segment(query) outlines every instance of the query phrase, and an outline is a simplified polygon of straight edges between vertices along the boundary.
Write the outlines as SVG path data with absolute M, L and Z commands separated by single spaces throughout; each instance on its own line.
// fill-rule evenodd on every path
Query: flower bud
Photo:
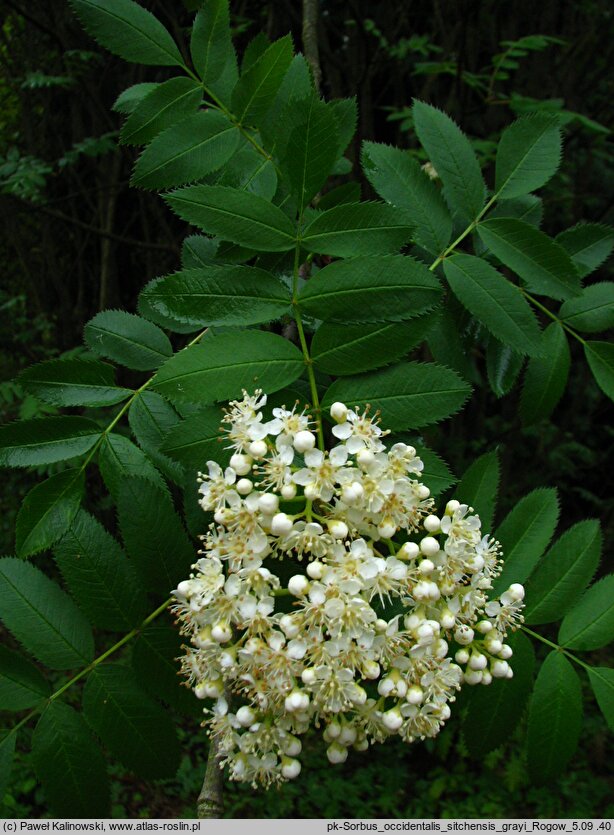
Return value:
M 420 550 L 418 544 L 411 542 L 405 542 L 401 547 L 397 553 L 397 558 L 401 560 L 410 560 L 415 559 L 418 554 Z
M 507 660 L 512 657 L 513 653 L 512 648 L 508 645 L 503 644 L 501 648 L 498 653 L 499 657 L 504 660 Z
M 271 521 L 271 533 L 276 536 L 283 536 L 288 534 L 293 529 L 293 520 L 286 514 L 282 512 L 274 515 Z
M 341 497 L 345 504 L 352 505 L 358 503 L 364 494 L 364 489 L 360 482 L 355 481 L 343 487 Z
M 280 620 L 280 625 L 285 634 L 287 638 L 291 639 L 296 637 L 299 633 L 300 629 L 297 623 L 290 614 L 284 614 Z
M 333 519 L 328 521 L 327 523 L 330 534 L 336 539 L 344 540 L 348 535 L 348 527 L 346 523 L 340 520 Z
M 419 563 L 418 569 L 419 573 L 423 575 L 432 573 L 435 569 L 435 565 L 430 559 L 426 558 Z
M 295 434 L 293 445 L 295 449 L 300 453 L 303 453 L 315 447 L 316 439 L 314 434 L 307 430 L 301 430 Z
M 465 625 L 461 625 L 455 630 L 454 637 L 457 643 L 463 646 L 471 644 L 474 639 L 475 634 L 473 629 Z
M 481 634 L 488 634 L 493 629 L 493 625 L 490 621 L 486 620 L 480 620 L 476 625 L 476 630 Z
M 252 481 L 246 478 L 242 478 L 236 483 L 235 488 L 239 494 L 243 496 L 248 495 L 252 491 L 253 487 Z
M 423 522 L 423 526 L 428 532 L 432 533 L 436 532 L 440 530 L 441 522 L 440 518 L 435 515 L 431 514 L 431 515 L 426 516 Z
M 309 706 L 309 695 L 296 687 L 285 699 L 284 705 L 287 712 L 292 712 L 304 710 Z
M 252 442 L 249 446 L 249 452 L 251 456 L 255 459 L 259 459 L 263 458 L 266 454 L 268 450 L 267 443 L 263 440 L 258 440 Z
M 284 753 L 290 757 L 296 757 L 301 752 L 302 748 L 302 744 L 300 740 L 296 737 L 290 734 L 288 734 L 283 741 L 282 746 Z
M 332 742 L 326 751 L 328 760 L 332 764 L 340 764 L 346 761 L 348 756 L 348 749 L 336 742 Z
M 232 638 L 232 630 L 229 624 L 224 622 L 219 622 L 213 626 L 211 631 L 211 635 L 214 641 L 218 643 L 224 643 L 228 641 Z
M 508 674 L 510 667 L 506 660 L 496 660 L 491 664 L 490 671 L 494 679 L 495 678 L 506 678 Z
M 449 608 L 446 607 L 440 611 L 440 615 L 439 615 L 441 627 L 446 630 L 452 629 L 454 627 L 456 620 L 454 615 Z
M 301 764 L 298 760 L 287 757 L 282 757 L 281 762 L 281 773 L 284 778 L 289 779 L 294 779 L 301 773 Z
M 438 553 L 440 549 L 438 541 L 434 537 L 428 536 L 422 539 L 420 543 L 420 549 L 423 554 L 428 557 L 434 556 Z
M 299 597 L 305 594 L 309 587 L 309 580 L 303 575 L 293 575 L 288 582 L 288 589 L 293 596 Z
M 482 671 L 472 670 L 467 670 L 464 674 L 464 680 L 467 684 L 472 686 L 481 683 L 483 676 Z
M 424 692 L 420 686 L 416 685 L 412 685 L 408 690 L 406 696 L 406 700 L 409 704 L 416 705 L 420 704 L 424 698 Z
M 460 506 L 460 502 L 456 500 L 451 500 L 447 503 L 445 511 L 446 515 L 453 516 L 454 512 L 458 510 Z
M 352 745 L 356 741 L 357 737 L 357 731 L 355 727 L 351 725 L 343 725 L 340 733 L 338 738 L 338 742 L 343 745 L 347 746 Z
M 297 492 L 297 487 L 293 482 L 288 484 L 284 484 L 281 489 L 281 494 L 284 500 L 290 500 L 295 497 Z
M 386 728 L 391 731 L 397 731 L 403 723 L 403 718 L 399 708 L 395 707 L 387 711 L 382 714 L 382 721 Z
M 488 663 L 488 659 L 484 654 L 478 653 L 473 653 L 469 660 L 469 666 L 471 670 L 484 670 Z
M 265 493 L 258 498 L 258 506 L 261 511 L 266 514 L 269 515 L 275 514 L 278 509 L 279 503 L 278 496 L 272 493 Z
M 367 660 L 363 666 L 363 673 L 364 677 L 370 680 L 375 680 L 379 677 L 380 671 L 380 665 L 376 661 L 372 660 Z
M 330 416 L 338 423 L 343 423 L 346 421 L 348 414 L 348 409 L 346 405 L 342 403 L 337 401 L 332 404 L 330 408 Z
M 230 459 L 230 467 L 234 470 L 237 475 L 242 476 L 246 475 L 251 472 L 252 462 L 252 458 L 244 454 L 234 453 Z
M 315 683 L 316 679 L 316 674 L 312 668 L 305 668 L 301 674 L 301 678 L 304 684 L 309 686 Z
M 384 539 L 388 539 L 392 537 L 396 533 L 397 527 L 391 522 L 383 521 L 378 527 L 378 532 L 380 536 Z
M 455 655 L 455 659 L 456 663 L 460 665 L 464 665 L 468 663 L 470 655 L 469 651 L 465 649 L 459 649 Z
M 356 455 L 356 460 L 358 464 L 361 468 L 366 470 L 373 464 L 375 460 L 375 456 L 372 450 L 365 449 L 361 449 Z
M 524 586 L 518 583 L 513 583 L 507 591 L 508 596 L 513 600 L 517 602 L 522 601 L 525 595 L 525 591 Z
M 418 491 L 418 496 L 422 501 L 430 496 L 430 490 L 426 485 L 422 484 L 418 487 L 417 493 Z
M 256 719 L 256 715 L 251 707 L 247 705 L 244 705 L 237 710 L 236 715 L 237 720 L 242 727 L 248 727 L 254 723 Z

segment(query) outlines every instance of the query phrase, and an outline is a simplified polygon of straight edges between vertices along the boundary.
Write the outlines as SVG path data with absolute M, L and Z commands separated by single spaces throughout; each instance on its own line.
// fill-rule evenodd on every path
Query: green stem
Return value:
M 75 683 L 87 675 L 100 664 L 135 637 L 148 625 L 167 609 L 174 598 L 169 598 L 160 606 L 143 620 L 141 624 L 122 637 L 118 642 L 95 659 L 86 667 L 70 679 L 50 696 L 46 700 L 48 705 L 58 698 Z M 32 718 L 40 712 L 38 707 L 29 713 L 10 729 L 8 735 L 15 733 Z
M 452 252 L 476 227 L 482 218 L 497 200 L 498 194 L 495 194 L 486 204 L 479 214 L 477 216 L 467 227 L 456 240 L 451 243 L 434 261 L 429 268 L 430 271 L 435 270 L 437 266 L 445 260 Z
M 589 671 L 593 668 L 584 662 L 572 653 L 562 647 L 530 629 L 522 624 L 521 629 L 525 632 L 546 645 L 559 652 L 560 652 L 568 657 L 577 664 Z
M 573 329 L 568 326 L 546 307 L 525 290 L 524 288 L 520 287 L 519 289 L 523 294 L 532 304 L 567 331 L 582 344 L 586 346 L 586 341 L 576 333 Z

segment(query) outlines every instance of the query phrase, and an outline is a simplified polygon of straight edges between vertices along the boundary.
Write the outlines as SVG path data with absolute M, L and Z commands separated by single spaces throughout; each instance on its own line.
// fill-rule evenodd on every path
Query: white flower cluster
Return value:
M 479 518 L 464 503 L 449 501 L 441 518 L 434 514 L 430 491 L 419 479 L 423 466 L 413 447 L 397 442 L 387 449 L 377 420 L 337 402 L 331 408 L 336 444 L 329 452 L 317 448 L 311 418 L 295 409 L 276 408 L 270 421 L 263 420 L 266 396 L 259 391 L 229 405 L 223 428 L 233 450 L 228 469 L 208 461 L 208 475 L 201 475 L 201 506 L 215 515 L 193 574 L 177 586 L 175 611 L 192 644 L 181 663 L 198 698 L 215 700 L 207 718 L 211 733 L 217 736 L 232 779 L 269 785 L 300 774 L 301 737 L 312 725 L 322 729 L 330 763 L 344 763 L 350 748 L 362 750 L 395 734 L 407 742 L 436 735 L 448 717 L 460 683 L 476 684 L 513 676 L 508 661 L 513 651 L 504 642 L 507 631 L 520 622 L 524 587 L 515 583 L 495 602 L 486 596 L 501 566 L 498 542 L 481 534 Z

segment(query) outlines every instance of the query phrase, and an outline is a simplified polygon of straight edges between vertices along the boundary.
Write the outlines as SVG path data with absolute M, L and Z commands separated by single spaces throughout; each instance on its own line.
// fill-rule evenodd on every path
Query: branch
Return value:
M 311 69 L 316 89 L 319 93 L 322 75 L 319 58 L 318 37 L 317 33 L 318 23 L 318 0 L 303 0 L 303 12 L 302 31 L 303 47 L 306 59 Z
M 223 794 L 224 778 L 221 763 L 223 753 L 220 749 L 220 742 L 219 737 L 211 735 L 210 744 L 206 769 L 202 788 L 198 798 L 197 813 L 199 819 L 221 818 L 223 813 Z

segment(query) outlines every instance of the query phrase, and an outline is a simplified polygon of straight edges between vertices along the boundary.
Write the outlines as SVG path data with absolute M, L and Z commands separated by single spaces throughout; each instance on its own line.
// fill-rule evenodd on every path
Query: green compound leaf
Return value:
M 30 564 L 14 558 L 7 557 L 0 560 L 0 616 L 5 626 L 25 648 L 41 662 L 52 669 L 64 670 L 87 665 L 94 657 L 94 642 L 90 627 L 83 615 L 70 598 L 59 586 Z
M 42 786 L 47 801 L 53 814 L 59 817 L 80 818 L 105 817 L 109 814 L 110 792 L 105 762 L 101 751 L 82 715 L 64 703 L 54 701 L 46 708 L 35 728 L 32 740 L 32 752 L 34 768 Z
M 241 124 L 253 124 L 258 125 L 274 102 L 275 97 L 293 58 L 293 48 L 291 36 L 287 35 L 273 43 L 268 48 L 253 65 L 242 74 L 232 93 L 232 112 Z
M 37 668 L 21 654 L 0 646 L 0 710 L 20 711 L 32 707 L 50 695 L 51 691 L 50 686 Z
M 517 120 L 503 132 L 497 149 L 495 191 L 498 197 L 508 199 L 522 196 L 539 188 L 549 181 L 559 167 L 561 155 L 561 134 L 557 119 L 543 114 L 530 114 Z
M 290 291 L 286 285 L 266 271 L 255 267 L 229 265 L 225 266 L 208 266 L 204 269 L 189 269 L 155 280 L 155 285 L 144 289 L 143 295 L 151 307 L 162 315 L 172 317 L 183 323 L 200 327 L 220 325 L 253 325 L 277 319 L 288 313 L 291 304 Z
M 555 321 L 542 332 L 542 356 L 532 357 L 529 361 L 520 400 L 520 413 L 523 423 L 530 424 L 550 417 L 566 388 L 571 358 L 566 332 Z
M 137 162 L 131 180 L 131 185 L 156 190 L 182 185 L 199 179 L 223 166 L 232 156 L 238 147 L 240 136 L 239 129 L 222 114 L 213 110 L 204 110 L 187 117 L 158 134 L 142 153 Z
M 92 624 L 105 629 L 129 631 L 142 620 L 146 613 L 146 602 L 135 573 L 118 543 L 97 520 L 82 509 L 72 523 L 68 532 L 54 548 L 54 557 L 70 592 Z
M 536 318 L 528 303 L 516 286 L 507 281 L 498 271 L 487 262 L 479 258 L 469 255 L 457 254 L 444 261 L 444 272 L 452 290 L 464 307 L 500 341 L 522 354 L 540 354 L 542 349 L 539 326 Z
M 306 284 L 298 296 L 298 306 L 316 318 L 344 323 L 394 321 L 404 320 L 420 314 L 435 306 L 441 298 L 441 286 L 427 267 L 410 257 L 392 255 L 355 258 L 334 262 L 316 273 Z
M 500 465 L 498 452 L 494 450 L 482 455 L 469 466 L 455 490 L 455 495 L 459 501 L 473 507 L 480 517 L 482 524 L 482 530 L 488 532 L 492 527 L 498 493 L 500 474 Z
M 14 755 L 17 736 L 17 732 L 13 731 L 0 730 L 0 801 L 3 799 L 10 780 Z
M 496 218 L 480 223 L 477 228 L 479 235 L 486 247 L 504 264 L 519 276 L 531 291 L 556 299 L 563 300 L 580 294 L 581 290 L 579 276 L 571 259 L 565 250 L 544 233 L 525 222 L 516 219 Z
M 614 637 L 614 574 L 609 574 L 591 586 L 583 595 L 577 603 L 565 617 L 560 627 L 558 639 L 560 644 L 568 648 L 578 650 L 591 650 L 600 648 L 607 645 Z
M 610 730 L 614 732 L 614 669 L 608 668 L 591 667 L 588 671 L 589 678 L 591 685 L 599 706 L 605 718 Z
M 117 664 L 106 664 L 95 669 L 88 677 L 83 694 L 83 708 L 86 719 L 108 749 L 127 767 L 143 778 L 154 779 L 173 776 L 179 764 L 180 748 L 171 716 L 138 687 L 131 668 Z
M 326 392 L 322 406 L 323 410 L 329 409 L 333 402 L 338 401 L 363 408 L 368 404 L 381 411 L 382 424 L 392 430 L 419 428 L 437 422 L 457 412 L 463 406 L 472 389 L 455 372 L 445 367 L 429 363 L 404 362 L 379 371 L 354 377 L 341 378 L 333 383 Z
M 550 652 L 542 665 L 537 678 L 529 709 L 527 747 L 529 773 L 532 780 L 539 784 L 550 782 L 561 774 L 576 750 L 582 725 L 582 697 L 580 680 L 570 662 L 559 652 Z
M 195 475 L 198 470 L 202 470 L 210 459 L 222 463 L 223 459 L 230 457 L 230 453 L 224 447 L 222 443 L 221 424 L 222 414 L 219 408 L 211 406 L 206 406 L 197 413 L 185 419 L 168 433 L 162 446 L 162 450 L 174 460 L 178 462 Z
M 155 87 L 140 100 L 125 123 L 121 131 L 120 140 L 123 144 L 140 145 L 146 144 L 163 131 L 175 124 L 198 109 L 203 95 L 202 86 L 192 79 L 185 77 L 176 77 L 168 80 Z
M 481 758 L 491 751 L 505 743 L 509 738 L 510 728 L 515 727 L 522 717 L 531 693 L 534 678 L 535 656 L 531 641 L 523 634 L 519 632 L 510 637 L 507 643 L 512 647 L 514 654 L 511 662 L 514 672 L 512 680 L 494 680 L 490 686 L 476 686 L 470 691 L 468 708 L 463 720 L 463 738 L 472 757 Z
M 584 348 L 585 356 L 596 382 L 602 390 L 610 399 L 614 400 L 614 344 L 607 342 L 600 342 L 593 341 L 585 343 Z
M 225 186 L 196 185 L 176 190 L 165 196 L 166 202 L 179 217 L 213 235 L 219 235 L 222 239 L 260 251 L 286 251 L 295 247 L 296 233 L 294 225 L 282 210 L 263 198 L 245 191 Z
M 53 359 L 31 366 L 19 375 L 18 382 L 25 390 L 39 399 L 57 406 L 71 407 L 76 406 L 102 406 L 113 405 L 126 399 L 133 393 L 128 389 L 115 387 L 114 368 L 108 364 L 96 361 L 76 359 Z
M 75 416 L 60 416 L 14 422 L 0 427 L 0 466 L 21 467 L 36 466 L 74 458 L 88 451 L 96 442 L 101 434 L 96 422 L 86 418 Z
M 170 430 L 180 422 L 180 418 L 171 405 L 164 400 L 161 396 L 153 392 L 144 391 L 132 402 L 128 415 L 130 427 L 139 445 L 166 476 L 177 483 L 183 483 L 183 469 L 160 451 L 163 441 Z
M 269 393 L 282 389 L 298 378 L 304 370 L 304 361 L 301 353 L 292 343 L 275 334 L 255 330 L 221 334 L 185 349 L 168 361 L 160 370 L 154 379 L 151 387 L 173 402 L 209 403 L 240 396 L 243 389 L 252 390 L 260 388 Z
M 190 49 L 195 69 L 205 85 L 210 86 L 224 77 L 224 86 L 233 87 L 238 76 L 236 58 L 232 44 L 229 22 L 229 7 L 228 0 L 208 0 L 196 16 L 192 29 Z
M 72 469 L 57 474 L 37 485 L 27 494 L 19 510 L 16 525 L 16 546 L 18 557 L 28 557 L 52 546 L 68 529 L 78 510 L 82 499 L 84 488 L 84 473 L 77 469 Z
M 170 34 L 155 16 L 132 0 L 70 0 L 71 5 L 87 32 L 99 43 L 111 52 L 128 61 L 142 64 L 164 66 L 183 65 L 182 57 Z
M 372 202 L 342 204 L 317 215 L 307 226 L 301 235 L 301 243 L 308 251 L 346 258 L 379 254 L 396 253 L 410 240 L 412 232 L 409 214 L 405 210 L 399 209 L 387 204 Z
M 146 96 L 160 85 L 154 82 L 141 82 L 133 85 L 127 88 L 118 96 L 111 109 L 115 112 L 125 115 L 130 115 L 139 105 Z
M 150 482 L 136 476 L 123 481 L 118 498 L 118 514 L 121 533 L 128 553 L 146 589 L 166 596 L 188 572 L 191 565 L 196 559 L 195 552 L 167 493 Z
M 607 260 L 614 247 L 614 229 L 605 225 L 593 223 L 581 223 L 557 235 L 556 241 L 567 251 L 576 267 L 581 278 L 585 277 L 591 273 Z
M 299 215 L 327 180 L 336 160 L 339 141 L 336 120 L 332 109 L 313 93 L 307 98 L 290 100 L 283 112 L 282 122 L 277 130 L 283 131 L 283 140 L 278 139 L 278 154 L 280 158 L 280 168 L 290 188 L 291 194 L 297 200 Z
M 107 488 L 116 501 L 123 479 L 138 475 L 165 489 L 165 484 L 163 478 L 148 457 L 131 441 L 122 435 L 111 433 L 106 436 L 100 449 L 98 462 L 101 474 Z
M 452 219 L 440 191 L 411 155 L 407 151 L 386 145 L 372 142 L 364 142 L 362 148 L 362 165 L 364 173 L 373 187 L 382 198 L 393 205 L 406 211 L 413 227 L 415 242 L 433 256 L 439 255 L 449 243 L 452 231 Z
M 326 373 L 341 376 L 352 375 L 384 366 L 399 360 L 424 340 L 429 331 L 434 327 L 437 320 L 433 314 L 427 314 L 405 322 L 367 324 L 343 325 L 336 322 L 322 324 L 315 333 L 311 345 L 311 357 L 317 368 Z
M 98 354 L 111 359 L 131 369 L 144 371 L 155 369 L 172 354 L 172 347 L 168 338 L 157 326 L 138 316 L 120 310 L 107 310 L 96 315 L 86 325 L 84 331 L 85 343 Z
M 500 525 L 495 535 L 502 545 L 504 564 L 502 574 L 493 582 L 493 595 L 502 594 L 511 583 L 522 583 L 528 578 L 547 547 L 555 531 L 559 515 L 559 504 L 556 490 L 552 488 L 538 488 L 521 499 Z
M 436 108 L 415 99 L 412 109 L 416 133 L 444 186 L 444 195 L 452 211 L 457 214 L 461 222 L 470 222 L 478 216 L 484 205 L 486 190 L 478 162 L 469 140 L 452 119 Z
M 578 599 L 592 578 L 598 566 L 602 547 L 602 538 L 599 521 L 595 520 L 586 520 L 576 524 L 568 530 L 555 542 L 541 561 L 527 583 L 526 606 L 524 612 L 525 621 L 530 624 L 538 624 L 549 623 L 560 619 Z
M 614 327 L 614 282 L 601 282 L 589 286 L 584 289 L 581 296 L 567 301 L 560 308 L 559 317 L 571 328 L 584 332 L 597 332 L 607 330 Z
M 183 679 L 179 676 L 180 665 L 178 661 L 182 654 L 182 640 L 176 628 L 162 625 L 151 625 L 140 633 L 133 647 L 132 664 L 138 684 L 152 696 L 162 700 L 172 707 L 187 715 L 194 716 L 202 716 L 202 704 L 185 684 Z

